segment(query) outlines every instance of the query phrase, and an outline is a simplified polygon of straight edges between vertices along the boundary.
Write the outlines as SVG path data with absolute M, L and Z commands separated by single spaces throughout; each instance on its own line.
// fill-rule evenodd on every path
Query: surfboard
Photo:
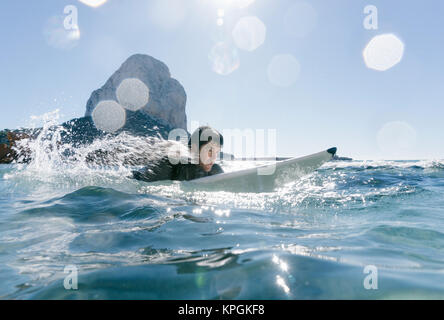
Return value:
M 332 158 L 336 154 L 337 148 L 334 147 L 327 150 L 306 156 L 279 161 L 266 165 L 237 171 L 218 174 L 193 180 L 187 182 L 192 186 L 199 188 L 205 188 L 205 190 L 216 190 L 238 192 L 268 192 L 273 190 L 277 187 L 282 186 L 314 171 Z

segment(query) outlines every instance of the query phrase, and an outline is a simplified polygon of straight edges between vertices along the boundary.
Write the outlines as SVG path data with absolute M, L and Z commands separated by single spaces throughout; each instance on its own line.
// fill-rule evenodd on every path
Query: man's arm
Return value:
M 168 159 L 162 159 L 158 164 L 154 165 L 150 165 L 141 169 L 137 171 L 132 171 L 134 179 L 149 182 L 164 180 L 171 180 L 173 167 Z

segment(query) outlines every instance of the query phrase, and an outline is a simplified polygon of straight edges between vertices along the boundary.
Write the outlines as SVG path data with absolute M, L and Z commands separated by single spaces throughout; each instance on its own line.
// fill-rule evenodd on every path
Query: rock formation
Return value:
M 185 111 L 186 99 L 186 94 L 184 88 L 177 80 L 172 78 L 168 67 L 162 62 L 148 55 L 136 54 L 128 58 L 122 65 L 106 82 L 100 89 L 94 91 L 91 95 L 87 103 L 85 116 L 90 116 L 96 106 L 100 101 L 109 100 L 117 101 L 116 92 L 119 85 L 126 79 L 136 78 L 142 81 L 149 89 L 149 102 L 140 110 L 155 119 L 156 119 L 173 128 L 182 128 L 186 130 L 186 115 Z
M 24 139 L 30 138 L 30 136 L 26 133 L 18 131 L 10 131 L 6 130 L 0 132 L 1 142 L 5 142 L 0 144 L 0 164 L 5 164 L 10 163 L 16 159 L 21 158 L 21 162 L 30 162 L 29 154 L 29 150 L 24 149 L 24 150 L 17 151 L 14 147 L 16 146 L 17 141 Z

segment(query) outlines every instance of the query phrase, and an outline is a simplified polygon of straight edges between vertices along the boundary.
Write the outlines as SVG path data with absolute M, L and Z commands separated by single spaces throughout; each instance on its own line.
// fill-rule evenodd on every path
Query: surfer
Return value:
M 160 162 L 154 165 L 148 166 L 138 171 L 133 171 L 133 178 L 144 181 L 150 182 L 162 180 L 191 180 L 216 174 L 223 173 L 223 169 L 219 165 L 215 163 L 217 157 L 223 145 L 223 136 L 216 130 L 208 126 L 201 126 L 193 132 L 188 141 L 188 146 L 190 154 L 192 158 L 185 163 L 172 164 L 168 157 L 164 157 Z

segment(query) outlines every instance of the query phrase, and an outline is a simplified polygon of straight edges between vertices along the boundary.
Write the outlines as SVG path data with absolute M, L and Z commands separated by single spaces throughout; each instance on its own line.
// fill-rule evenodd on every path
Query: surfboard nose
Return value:
M 326 151 L 331 154 L 332 154 L 333 157 L 336 153 L 337 151 L 337 148 L 335 147 L 331 147 L 333 148 L 330 148 Z

